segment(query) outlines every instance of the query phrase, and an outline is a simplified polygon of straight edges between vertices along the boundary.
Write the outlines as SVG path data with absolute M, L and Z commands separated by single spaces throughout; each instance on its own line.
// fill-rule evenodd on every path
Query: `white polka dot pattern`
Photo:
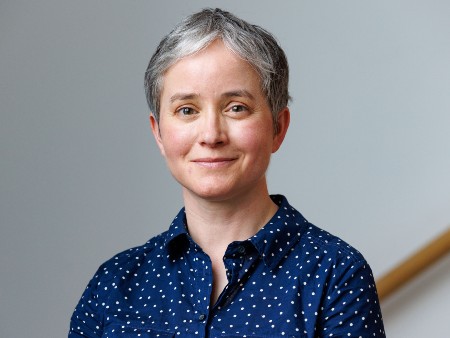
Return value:
M 72 316 L 69 337 L 351 337 L 385 337 L 381 313 L 373 277 L 369 266 L 360 253 L 340 239 L 311 224 L 280 195 L 271 197 L 279 206 L 278 213 L 255 235 L 246 241 L 230 243 L 224 257 L 224 262 L 227 272 L 228 284 L 215 304 L 209 304 L 212 285 L 211 261 L 201 248 L 194 243 L 187 232 L 184 210 L 179 213 L 167 231 L 151 239 L 145 245 L 122 252 L 102 265 L 88 285 Z

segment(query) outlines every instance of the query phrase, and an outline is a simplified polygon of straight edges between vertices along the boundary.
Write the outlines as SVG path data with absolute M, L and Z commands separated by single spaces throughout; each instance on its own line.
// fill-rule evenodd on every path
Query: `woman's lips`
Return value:
M 237 158 L 201 158 L 191 161 L 193 162 L 200 166 L 210 168 L 219 168 L 227 166 L 234 162 Z

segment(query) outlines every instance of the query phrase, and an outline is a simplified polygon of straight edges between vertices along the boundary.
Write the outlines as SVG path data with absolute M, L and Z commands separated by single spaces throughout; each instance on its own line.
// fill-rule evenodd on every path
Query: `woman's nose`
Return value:
M 227 143 L 227 137 L 225 121 L 223 116 L 218 112 L 212 111 L 204 113 L 202 117 L 200 137 L 199 141 L 202 145 L 206 145 L 212 147 L 213 147 Z

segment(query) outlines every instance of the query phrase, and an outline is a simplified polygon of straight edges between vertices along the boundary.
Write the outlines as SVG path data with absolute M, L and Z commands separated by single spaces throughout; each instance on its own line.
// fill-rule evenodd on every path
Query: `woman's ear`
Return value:
M 274 140 L 272 148 L 272 153 L 275 153 L 281 146 L 286 135 L 289 126 L 290 120 L 290 112 L 288 107 L 286 107 L 279 111 L 277 118 L 278 124 L 277 132 L 274 136 Z
M 165 153 L 163 144 L 160 131 L 159 124 L 153 114 L 150 114 L 150 123 L 153 135 L 158 146 L 162 155 L 165 156 Z

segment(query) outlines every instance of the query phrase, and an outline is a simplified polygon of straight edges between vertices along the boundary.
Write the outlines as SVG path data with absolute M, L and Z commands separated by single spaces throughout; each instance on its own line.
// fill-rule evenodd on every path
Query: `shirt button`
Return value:
M 244 254 L 246 250 L 244 246 L 240 246 L 238 247 L 238 251 L 240 254 Z
M 198 319 L 201 321 L 205 320 L 206 316 L 205 314 L 200 314 L 202 315 L 199 315 Z

